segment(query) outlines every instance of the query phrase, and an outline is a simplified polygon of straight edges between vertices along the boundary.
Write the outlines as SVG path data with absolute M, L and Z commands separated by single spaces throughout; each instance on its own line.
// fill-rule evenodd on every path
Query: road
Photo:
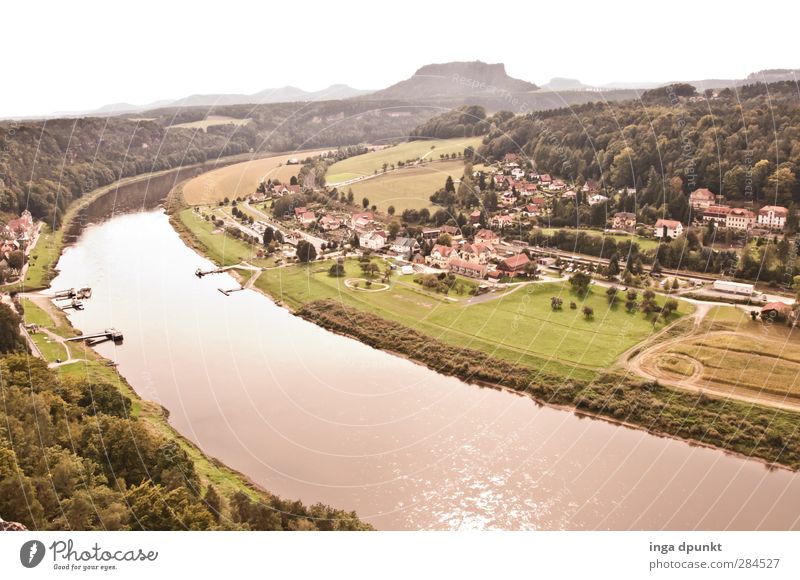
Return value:
M 258 216 L 263 221 L 275 229 L 280 230 L 285 238 L 289 233 L 285 227 L 273 221 L 272 218 L 260 210 L 250 205 L 249 200 L 242 203 L 246 208 Z M 309 242 L 314 246 L 318 253 L 321 251 L 321 245 L 325 242 L 327 245 L 327 240 L 324 239 L 299 230 L 291 230 L 291 233 L 300 235 L 304 239 Z M 259 234 L 255 233 L 249 235 L 254 235 L 259 236 Z M 242 225 L 237 222 L 238 226 Z M 253 231 L 249 228 L 246 229 Z

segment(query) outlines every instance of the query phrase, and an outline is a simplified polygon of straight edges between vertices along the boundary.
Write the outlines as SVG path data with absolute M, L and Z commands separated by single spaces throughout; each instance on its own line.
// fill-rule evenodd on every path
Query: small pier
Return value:
M 73 298 L 70 302 L 62 305 L 57 306 L 62 310 L 74 309 L 75 310 L 83 310 L 84 306 L 83 301 L 77 298 Z
M 110 340 L 117 344 L 123 342 L 123 333 L 117 329 L 109 328 L 100 332 L 92 333 L 64 339 L 65 342 L 74 341 L 83 341 L 89 344 L 94 344 Z
M 225 295 L 225 296 L 229 296 L 232 293 L 245 290 L 245 288 L 243 287 L 238 287 L 240 288 L 235 288 L 226 290 L 218 287 L 218 291 Z
M 90 287 L 84 287 L 76 289 L 71 288 L 55 292 L 52 299 L 59 300 L 83 300 L 91 298 L 92 290 Z
M 230 265 L 226 267 L 218 268 L 212 270 L 208 270 L 204 271 L 199 268 L 195 271 L 195 275 L 199 278 L 201 278 L 204 276 L 212 274 L 223 273 L 232 268 Z

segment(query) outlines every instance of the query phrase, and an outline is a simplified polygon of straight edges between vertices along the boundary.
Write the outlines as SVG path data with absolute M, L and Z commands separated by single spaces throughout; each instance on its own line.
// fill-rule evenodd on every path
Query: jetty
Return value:
M 55 300 L 76 300 L 74 299 L 82 300 L 91 298 L 92 290 L 90 287 L 82 287 L 77 289 L 73 288 L 58 291 L 54 293 L 53 298 Z
M 199 278 L 201 278 L 204 276 L 212 274 L 223 273 L 234 267 L 232 266 L 223 267 L 204 271 L 199 268 L 195 271 L 195 275 Z
M 115 328 L 110 328 L 99 332 L 72 337 L 63 339 L 65 342 L 76 341 L 84 341 L 88 344 L 96 344 L 94 343 L 110 340 L 116 343 L 121 343 L 123 340 L 123 333 Z

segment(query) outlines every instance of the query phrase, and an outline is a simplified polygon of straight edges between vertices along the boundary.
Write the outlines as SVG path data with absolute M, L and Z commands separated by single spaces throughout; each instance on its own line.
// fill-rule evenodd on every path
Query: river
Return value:
M 72 324 L 86 332 L 113 326 L 125 332 L 123 345 L 99 344 L 97 351 L 118 363 L 119 369 L 141 396 L 169 408 L 171 424 L 205 451 L 281 496 L 353 510 L 380 529 L 800 529 L 800 475 L 720 452 L 542 406 L 523 396 L 468 384 L 324 330 L 293 315 L 250 289 L 225 297 L 218 289 L 239 286 L 228 274 L 197 278 L 193 271 L 213 265 L 184 245 L 160 209 L 120 215 L 87 227 L 61 257 L 54 290 L 89 284 L 94 292 L 84 311 L 69 314 Z

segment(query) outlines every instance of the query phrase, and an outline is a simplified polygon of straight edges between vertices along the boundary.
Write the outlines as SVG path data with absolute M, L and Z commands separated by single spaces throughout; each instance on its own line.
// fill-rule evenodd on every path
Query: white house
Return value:
M 364 249 L 379 250 L 385 246 L 387 242 L 387 236 L 382 230 L 366 232 L 359 235 L 359 246 Z
M 764 206 L 759 211 L 758 220 L 758 224 L 763 227 L 771 229 L 783 229 L 785 225 L 788 214 L 788 209 L 781 206 Z
M 715 203 L 715 194 L 708 189 L 704 188 L 700 188 L 693 191 L 690 195 L 690 204 L 692 208 L 702 210 L 706 209 Z
M 418 242 L 414 238 L 402 237 L 397 237 L 390 245 L 390 250 L 397 255 L 409 260 L 412 254 L 420 249 Z
M 726 227 L 736 229 L 746 230 L 751 228 L 755 222 L 756 218 L 753 212 L 744 208 L 731 208 L 730 212 L 727 214 L 725 223 Z
M 447 267 L 449 261 L 453 258 L 459 257 L 454 248 L 444 245 L 436 244 L 431 251 L 428 260 L 431 265 L 443 269 Z
M 593 194 L 588 199 L 589 206 L 607 202 L 609 198 L 601 194 Z
M 681 222 L 675 220 L 659 219 L 655 225 L 655 238 L 666 238 L 675 239 L 683 233 L 683 227 Z

